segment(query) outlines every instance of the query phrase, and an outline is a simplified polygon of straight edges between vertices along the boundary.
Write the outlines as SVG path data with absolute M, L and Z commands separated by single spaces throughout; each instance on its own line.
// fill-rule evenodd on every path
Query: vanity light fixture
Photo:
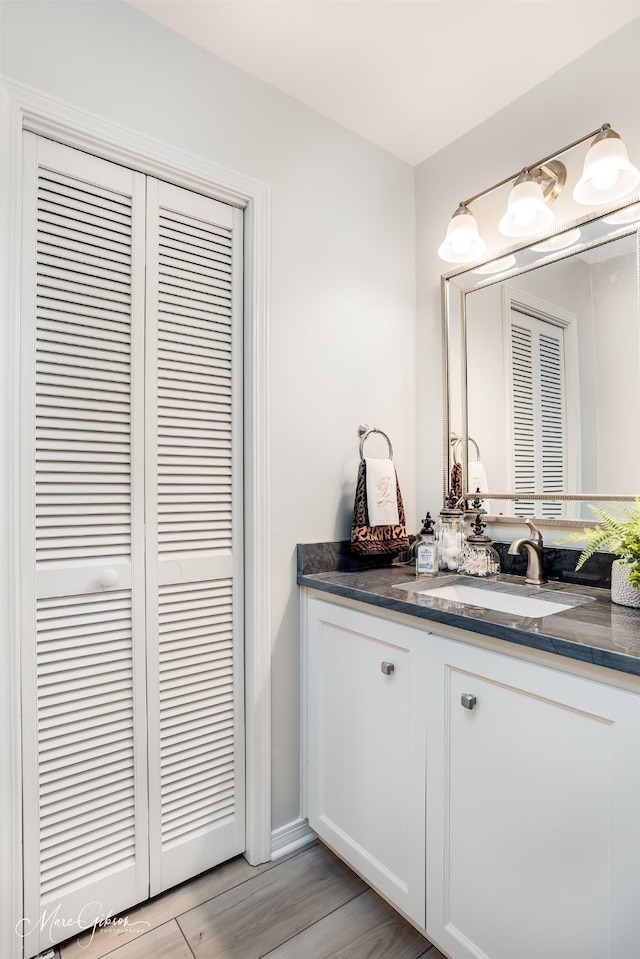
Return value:
M 576 202 L 592 205 L 605 204 L 630 194 L 640 182 L 640 171 L 630 163 L 625 146 L 618 134 L 606 123 L 599 128 L 531 166 L 460 203 L 449 224 L 445 239 L 438 249 L 439 257 L 447 262 L 462 264 L 480 259 L 485 251 L 486 245 L 479 233 L 477 222 L 469 208 L 470 204 L 508 184 L 512 184 L 506 211 L 500 220 L 498 228 L 503 235 L 520 238 L 532 236 L 548 231 L 555 217 L 549 207 L 561 192 L 566 182 L 566 167 L 558 158 L 588 140 L 593 140 L 585 160 L 583 174 L 572 192 Z
M 462 202 L 453 215 L 447 229 L 445 239 L 439 248 L 438 253 L 443 260 L 454 263 L 463 263 L 478 259 L 483 255 L 486 249 L 486 245 L 479 235 L 477 223 L 474 216 Z
M 611 129 L 610 124 L 604 124 L 594 140 L 586 156 L 582 176 L 574 188 L 573 197 L 579 203 L 589 205 L 614 201 L 628 195 L 640 182 L 640 171 L 630 163 L 625 145 L 617 133 Z
M 499 223 L 498 228 L 503 235 L 515 237 L 525 237 L 546 231 L 550 228 L 554 220 L 553 212 L 547 206 L 558 194 L 566 178 L 566 170 L 564 165 L 556 161 L 554 165 L 554 176 L 546 179 L 553 186 L 549 194 L 545 194 L 537 171 L 523 170 L 511 190 L 506 211 Z

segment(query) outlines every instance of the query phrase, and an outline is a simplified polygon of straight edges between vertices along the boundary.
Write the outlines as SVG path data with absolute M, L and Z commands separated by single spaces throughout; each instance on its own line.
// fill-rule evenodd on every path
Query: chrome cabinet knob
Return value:
M 395 668 L 393 663 L 383 661 L 381 664 L 381 672 L 386 675 L 391 675 L 394 671 Z
M 468 693 L 463 693 L 461 696 L 461 705 L 465 708 L 471 710 L 475 707 L 477 700 L 476 696 Z

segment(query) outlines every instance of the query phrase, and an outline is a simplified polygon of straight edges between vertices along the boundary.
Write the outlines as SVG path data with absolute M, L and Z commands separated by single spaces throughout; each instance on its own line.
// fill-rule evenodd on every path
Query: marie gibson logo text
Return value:
M 37 921 L 24 917 L 16 923 L 16 933 L 24 939 L 36 932 L 47 932 L 52 945 L 61 940 L 60 930 L 68 929 L 70 936 L 77 928 L 83 932 L 90 930 L 90 935 L 85 943 L 78 940 L 79 947 L 84 948 L 88 947 L 99 929 L 110 927 L 122 931 L 137 933 L 150 926 L 150 922 L 142 920 L 129 921 L 128 916 L 114 916 L 111 911 L 104 915 L 102 903 L 95 901 L 82 906 L 76 917 L 67 917 L 60 915 L 61 904 L 57 904 L 53 909 L 49 910 L 45 908 Z

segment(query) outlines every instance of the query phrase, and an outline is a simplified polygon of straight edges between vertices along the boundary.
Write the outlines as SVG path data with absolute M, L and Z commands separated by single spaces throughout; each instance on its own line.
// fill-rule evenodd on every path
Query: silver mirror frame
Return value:
M 469 432 L 468 427 L 467 326 L 466 296 L 471 292 L 520 275 L 631 234 L 636 234 L 637 293 L 637 315 L 640 336 L 640 222 L 623 224 L 606 235 L 541 256 L 534 261 L 492 274 L 481 276 L 467 288 L 456 287 L 451 281 L 464 274 L 513 254 L 517 254 L 569 230 L 600 221 L 640 201 L 640 194 L 636 193 L 620 202 L 560 225 L 550 232 L 502 250 L 497 255 L 466 264 L 441 276 L 441 308 L 443 375 L 443 499 L 449 493 L 451 473 L 451 394 L 452 378 L 450 349 L 452 316 L 451 301 L 456 294 L 459 299 L 459 330 L 461 361 L 461 454 L 463 496 L 464 500 L 473 500 L 475 493 L 467 489 Z M 491 491 L 483 494 L 483 499 L 518 500 L 522 499 L 567 502 L 632 502 L 640 489 L 640 477 L 638 477 L 638 490 L 627 495 L 580 492 L 554 495 L 534 492 L 517 494 Z M 583 520 L 546 518 L 539 521 L 552 526 L 579 526 L 590 525 Z M 521 516 L 486 516 L 487 521 L 514 524 L 522 523 Z

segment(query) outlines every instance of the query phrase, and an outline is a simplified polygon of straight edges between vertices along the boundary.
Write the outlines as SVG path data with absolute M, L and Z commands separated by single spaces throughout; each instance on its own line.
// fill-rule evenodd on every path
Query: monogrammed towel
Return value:
M 370 504 L 368 500 L 368 479 L 369 465 L 373 461 L 368 458 L 360 460 L 356 486 L 351 539 L 351 551 L 358 553 L 393 554 L 409 548 L 409 540 L 406 530 L 404 510 L 399 483 L 391 460 L 372 460 L 377 464 L 390 464 L 393 471 L 393 488 L 396 510 L 392 512 L 391 506 L 386 500 L 393 499 L 390 488 L 385 484 L 377 490 L 374 477 L 372 500 L 376 499 L 374 514 L 377 518 L 397 518 L 397 522 L 374 524 L 371 519 Z M 375 466 L 370 470 L 379 478 L 388 475 L 388 468 Z
M 478 489 L 482 493 L 488 492 L 489 488 L 484 465 L 478 460 L 468 462 L 468 490 L 475 493 Z
M 366 469 L 366 488 L 369 525 L 374 526 L 399 525 L 399 518 L 397 499 L 397 483 L 395 469 L 391 459 L 367 458 L 365 459 Z

